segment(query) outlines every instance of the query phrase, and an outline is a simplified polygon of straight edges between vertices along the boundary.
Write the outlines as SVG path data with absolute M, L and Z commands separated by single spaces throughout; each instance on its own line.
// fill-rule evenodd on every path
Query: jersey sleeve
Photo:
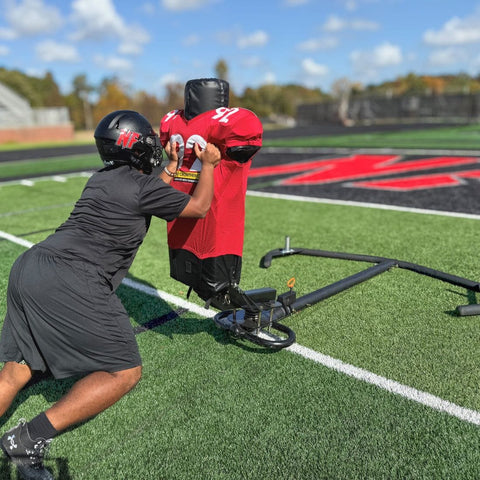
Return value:
M 151 215 L 170 221 L 178 217 L 185 208 L 191 197 L 187 194 L 178 190 L 167 184 L 157 177 L 146 177 L 148 180 L 139 188 L 139 206 L 141 213 Z
M 262 143 L 263 127 L 258 117 L 252 111 L 242 108 L 229 108 L 218 120 L 212 129 L 211 142 L 222 146 L 225 152 L 228 148 L 242 146 L 252 146 L 261 147 Z
M 172 110 L 165 115 L 162 119 L 160 123 L 159 134 L 162 145 L 164 149 L 171 135 L 171 127 L 175 120 L 175 117 L 182 112 L 179 110 Z

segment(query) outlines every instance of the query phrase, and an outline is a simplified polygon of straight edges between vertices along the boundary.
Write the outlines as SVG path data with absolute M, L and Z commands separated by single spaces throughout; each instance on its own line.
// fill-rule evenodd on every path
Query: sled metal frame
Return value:
M 261 268 L 268 268 L 274 258 L 296 255 L 302 255 L 364 262 L 378 264 L 374 267 L 371 267 L 358 273 L 303 296 L 290 306 L 294 309 L 299 310 L 343 291 L 353 286 L 388 270 L 393 267 L 409 270 L 413 272 L 446 282 L 453 285 L 465 288 L 474 292 L 480 292 L 480 282 L 464 278 L 414 263 L 383 257 L 368 255 L 301 248 L 290 248 L 290 238 L 286 236 L 284 248 L 272 250 L 263 257 L 260 263 Z M 457 306 L 456 311 L 459 316 L 476 315 L 480 314 L 480 304 L 475 304 Z
M 404 269 L 464 288 L 474 292 L 480 292 L 480 283 L 441 271 L 417 264 L 389 258 L 369 255 L 290 247 L 290 239 L 287 235 L 284 248 L 272 250 L 263 256 L 260 262 L 260 268 L 270 268 L 273 259 L 294 255 L 302 255 L 371 263 L 375 265 L 305 295 L 297 299 L 293 289 L 282 294 L 275 300 L 276 290 L 268 288 L 242 292 L 237 285 L 231 285 L 227 294 L 232 310 L 225 310 L 215 315 L 214 320 L 217 326 L 232 333 L 235 337 L 244 338 L 261 346 L 278 349 L 284 348 L 293 344 L 295 340 L 295 333 L 288 327 L 280 323 L 279 320 L 353 287 L 395 267 Z M 455 312 L 460 316 L 475 315 L 480 314 L 480 304 L 458 305 Z M 283 338 L 272 335 L 271 329 L 284 333 Z
M 290 328 L 277 321 L 287 315 L 273 317 L 274 313 L 280 308 L 289 304 L 295 299 L 295 293 L 292 289 L 276 298 L 276 290 L 272 288 L 265 288 L 247 291 L 241 291 L 237 284 L 230 285 L 226 294 L 227 303 L 231 308 L 222 311 L 214 316 L 214 321 L 219 327 L 232 333 L 234 337 L 245 339 L 261 346 L 273 349 L 282 349 L 295 343 L 296 335 Z

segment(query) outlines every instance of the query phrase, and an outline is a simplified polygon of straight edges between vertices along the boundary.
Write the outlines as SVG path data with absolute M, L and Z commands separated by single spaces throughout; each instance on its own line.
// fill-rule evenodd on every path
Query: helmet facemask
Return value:
M 131 159 L 130 163 L 136 168 L 143 171 L 146 174 L 151 174 L 153 169 L 161 164 L 163 157 L 163 149 L 158 136 L 156 135 L 149 135 L 144 137 L 140 137 L 134 145 L 133 145 L 131 153 Z
M 106 166 L 130 165 L 147 174 L 151 173 L 153 168 L 161 163 L 163 150 L 158 136 L 154 131 L 147 119 L 137 112 L 126 110 L 113 112 L 102 119 L 95 132 L 96 145 L 103 161 Z

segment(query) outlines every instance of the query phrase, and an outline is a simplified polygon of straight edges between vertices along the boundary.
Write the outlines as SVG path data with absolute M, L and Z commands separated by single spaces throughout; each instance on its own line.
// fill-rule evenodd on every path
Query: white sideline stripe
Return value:
M 52 176 L 52 180 L 58 182 L 65 183 L 67 180 L 68 179 L 64 176 L 58 175 L 54 175 L 56 176 Z
M 320 353 L 296 343 L 286 349 L 329 368 L 354 378 L 376 386 L 380 388 L 436 410 L 440 412 L 444 412 L 459 419 L 476 425 L 480 425 L 480 412 L 460 406 L 429 393 L 418 390 L 352 365 L 342 362 L 342 361 Z
M 343 147 L 262 147 L 262 153 L 278 154 L 278 153 L 301 154 L 345 154 L 349 155 L 354 154 L 388 154 L 423 155 L 443 155 L 466 156 L 473 156 L 478 157 L 480 151 L 476 150 L 446 149 L 433 149 L 411 148 L 392 148 L 370 147 L 361 148 Z
M 212 318 L 215 314 L 212 310 L 206 309 L 197 305 L 165 292 L 156 289 L 127 278 L 123 279 L 122 284 L 135 289 L 151 296 L 158 297 L 168 302 L 187 309 L 197 314 L 207 318 Z M 0 237 L 17 244 L 29 248 L 35 244 L 33 243 L 2 231 L 0 231 Z
M 247 195 L 252 196 L 286 200 L 312 203 L 331 204 L 333 205 L 348 206 L 386 210 L 414 213 L 432 215 L 480 220 L 480 215 L 457 212 L 442 211 L 409 207 L 405 207 L 390 205 L 361 202 L 339 200 L 292 195 L 258 191 L 248 190 Z
M 399 383 L 355 366 L 351 365 L 298 344 L 294 342 L 287 350 L 326 367 L 367 383 L 374 385 L 379 388 L 398 395 L 438 411 L 443 412 L 471 424 L 480 425 L 480 412 L 471 409 L 465 408 L 433 395 Z M 155 289 L 125 277 L 122 284 L 151 296 L 160 298 L 172 304 L 189 310 L 206 318 L 212 318 L 216 313 L 171 294 Z M 34 244 L 0 230 L 0 237 L 29 248 Z
M 86 177 L 90 177 L 93 173 L 90 171 L 81 171 L 79 172 L 75 172 L 68 174 L 68 173 L 60 175 L 51 175 L 35 177 L 31 179 L 21 179 L 0 181 L 0 187 L 5 186 L 13 186 L 18 185 L 31 186 L 35 186 L 36 182 L 43 181 L 49 181 L 66 182 L 69 178 Z
M 161 299 L 180 307 L 187 309 L 190 311 L 207 318 L 212 318 L 215 314 L 213 310 L 206 309 L 188 301 L 176 296 L 160 290 L 145 285 L 128 278 L 125 278 L 122 282 L 124 285 L 142 292 L 148 295 L 161 298 Z
M 464 218 L 469 219 L 480 220 L 480 215 L 457 212 L 442 211 L 390 205 L 361 202 L 339 200 L 323 198 L 319 198 L 295 195 L 282 194 L 252 190 L 247 190 L 247 195 L 252 196 L 295 201 L 314 203 L 328 204 L 344 206 L 350 206 L 385 210 L 444 216 L 449 217 Z M 36 177 L 34 181 L 26 179 L 0 182 L 0 187 L 4 185 L 16 185 L 20 184 L 26 186 L 34 186 L 36 181 L 43 181 L 50 180 L 64 182 L 69 178 L 82 177 L 87 177 L 91 176 L 92 172 L 84 171 L 82 172 L 77 172 L 60 176 L 52 176 Z
M 29 248 L 34 245 L 33 243 L 15 236 L 2 231 L 0 231 L 0 237 L 5 239 L 13 243 L 15 243 L 25 247 Z
M 376 386 L 380 388 L 431 408 L 448 414 L 462 420 L 476 425 L 480 425 L 480 412 L 462 407 L 433 395 L 399 383 L 355 366 L 351 365 L 298 344 L 296 343 L 285 349 L 291 352 L 329 368 L 354 378 Z M 130 287 L 152 296 L 159 297 L 168 302 L 187 309 L 193 312 L 208 318 L 214 317 L 215 313 L 209 310 L 170 294 L 144 285 L 130 279 L 124 279 L 123 283 Z

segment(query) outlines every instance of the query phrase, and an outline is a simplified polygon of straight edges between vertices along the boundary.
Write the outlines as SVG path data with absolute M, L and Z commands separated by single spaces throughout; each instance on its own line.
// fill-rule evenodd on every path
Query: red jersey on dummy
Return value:
M 242 146 L 261 146 L 263 129 L 261 122 L 255 114 L 248 109 L 220 107 L 203 113 L 189 120 L 184 117 L 183 110 L 174 110 L 165 115 L 160 124 L 160 138 L 164 147 L 171 138 L 179 144 L 179 169 L 171 183 L 174 188 L 192 194 L 198 179 L 202 164 L 196 157 L 193 149 L 195 142 L 204 147 L 207 142 L 215 144 L 220 150 L 222 158 L 220 164 L 214 169 L 214 195 L 210 210 L 204 219 L 177 218 L 167 224 L 169 249 L 186 249 L 201 259 L 231 254 L 241 256 L 243 249 L 245 213 L 245 196 L 251 159 L 244 163 L 230 159 L 227 154 L 227 148 Z

